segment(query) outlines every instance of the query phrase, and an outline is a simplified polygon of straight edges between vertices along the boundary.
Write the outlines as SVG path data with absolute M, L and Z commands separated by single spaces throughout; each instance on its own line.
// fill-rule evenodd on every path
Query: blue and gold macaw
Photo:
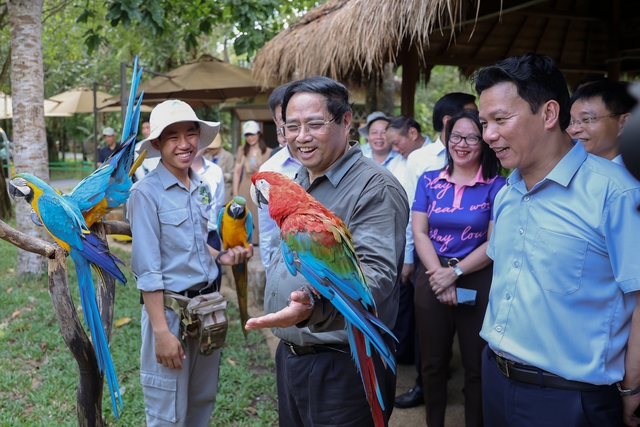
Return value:
M 126 202 L 133 182 L 131 178 L 137 166 L 145 158 L 142 154 L 134 164 L 135 145 L 142 95 L 135 104 L 135 97 L 143 69 L 138 69 L 136 56 L 132 82 L 121 142 L 112 155 L 97 169 L 77 185 L 69 194 L 65 194 L 51 187 L 45 182 L 33 175 L 25 173 L 15 175 L 9 183 L 10 194 L 14 199 L 23 198 L 32 206 L 31 217 L 34 223 L 44 227 L 59 245 L 66 250 L 74 261 L 79 285 L 81 302 L 87 325 L 90 331 L 99 368 L 106 378 L 115 415 L 119 417 L 116 396 L 121 408 L 123 404 L 120 396 L 118 383 L 98 307 L 90 267 L 94 268 L 98 275 L 103 279 L 103 272 L 107 272 L 125 285 L 126 279 L 117 264 L 124 264 L 110 253 L 106 244 L 88 228 L 102 218 L 104 214 Z
M 111 400 L 117 417 L 118 413 L 115 397 L 117 395 L 121 408 L 122 402 L 119 391 L 119 387 L 98 307 L 90 267 L 94 267 L 100 276 L 103 269 L 125 285 L 126 279 L 116 264 L 123 264 L 109 252 L 107 246 L 94 233 L 90 232 L 79 208 L 70 198 L 59 194 L 45 182 L 31 174 L 23 173 L 14 176 L 9 185 L 10 194 L 14 199 L 23 198 L 30 204 L 38 220 L 61 247 L 66 250 L 74 261 L 79 285 L 81 302 L 85 320 L 90 331 L 99 367 L 104 374 L 111 394 Z
M 239 246 L 249 247 L 252 241 L 253 225 L 252 216 L 250 211 L 246 205 L 246 199 L 240 196 L 236 196 L 219 212 L 217 224 L 219 234 L 222 244 L 224 250 Z M 249 317 L 247 304 L 248 302 L 248 263 L 245 259 L 242 263 L 232 266 L 232 271 L 236 284 L 236 288 L 241 321 L 242 330 L 246 339 L 248 332 L 244 327 Z

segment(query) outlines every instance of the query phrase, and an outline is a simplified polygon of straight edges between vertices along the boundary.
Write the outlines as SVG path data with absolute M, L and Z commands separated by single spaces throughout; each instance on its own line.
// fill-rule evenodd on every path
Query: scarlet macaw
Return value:
M 90 267 L 94 268 L 98 275 L 102 277 L 102 269 L 124 284 L 127 280 L 116 264 L 123 264 L 115 256 L 110 253 L 107 246 L 96 235 L 89 231 L 89 227 L 106 213 L 122 204 L 128 199 L 132 182 L 131 177 L 144 155 L 134 165 L 134 153 L 140 109 L 143 93 L 135 104 L 135 97 L 143 69 L 138 69 L 136 56 L 129 102 L 127 108 L 121 143 L 110 157 L 97 169 L 77 185 L 68 195 L 50 187 L 47 183 L 32 175 L 25 173 L 15 175 L 9 185 L 10 194 L 14 199 L 22 197 L 32 206 L 31 217 L 34 223 L 44 227 L 59 245 L 66 250 L 74 261 L 78 279 L 82 307 L 92 338 L 99 368 L 106 378 L 115 415 L 119 417 L 116 396 L 122 409 L 123 404 L 120 396 L 118 383 L 98 307 Z
M 259 208 L 263 203 L 268 204 L 269 213 L 281 230 L 280 234 L 283 257 L 289 272 L 295 277 L 299 271 L 314 288 L 307 293 L 319 294 L 331 302 L 344 317 L 347 334 L 352 353 L 361 376 L 376 427 L 384 426 L 383 410 L 384 404 L 375 373 L 371 350 L 371 344 L 386 364 L 395 372 L 396 366 L 394 356 L 384 341 L 380 331 L 384 331 L 394 338 L 390 330 L 376 317 L 376 305 L 354 249 L 350 232 L 342 221 L 309 194 L 297 183 L 284 175 L 274 172 L 262 172 L 252 175 L 252 197 Z
M 217 225 L 222 244 L 224 250 L 238 246 L 250 247 L 252 240 L 253 225 L 251 211 L 247 208 L 245 198 L 240 196 L 236 196 L 219 212 Z M 249 318 L 247 305 L 248 295 L 248 263 L 245 259 L 242 263 L 232 266 L 232 271 L 236 284 L 236 289 L 240 313 L 242 330 L 246 339 L 248 332 L 244 326 Z

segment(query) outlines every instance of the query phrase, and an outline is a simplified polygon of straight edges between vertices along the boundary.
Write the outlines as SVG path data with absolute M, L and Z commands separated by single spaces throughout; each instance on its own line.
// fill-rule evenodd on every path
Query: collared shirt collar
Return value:
M 475 185 L 479 183 L 486 184 L 493 182 L 493 179 L 487 180 L 484 179 L 482 171 L 482 165 L 480 165 L 477 173 L 473 180 L 465 185 L 470 187 Z M 452 183 L 451 178 L 445 167 L 440 173 L 438 177 L 439 180 L 445 180 Z
M 554 181 L 562 186 L 567 187 L 578 170 L 587 158 L 588 154 L 583 145 L 576 140 L 573 140 L 574 146 L 556 165 L 543 180 L 534 185 L 534 187 L 530 190 L 532 191 L 548 180 Z M 518 169 L 515 169 L 508 179 L 508 185 L 512 185 L 522 181 L 523 179 Z
M 178 185 L 186 190 L 186 187 L 180 182 L 176 176 L 167 169 L 161 160 L 156 168 L 158 176 L 162 185 L 165 190 L 174 185 Z M 195 188 L 201 184 L 201 180 L 197 173 L 190 168 L 188 172 L 190 180 L 197 185 L 191 185 L 189 191 L 191 192 L 195 190 Z
M 323 176 L 330 181 L 333 186 L 336 188 L 344 176 L 362 155 L 362 154 L 359 144 L 355 141 L 349 141 L 350 148 L 346 152 L 346 153 L 337 160 Z M 297 174 L 296 179 L 304 188 L 308 189 L 310 186 L 308 170 L 305 167 L 301 167 Z M 318 177 L 317 180 L 323 177 Z

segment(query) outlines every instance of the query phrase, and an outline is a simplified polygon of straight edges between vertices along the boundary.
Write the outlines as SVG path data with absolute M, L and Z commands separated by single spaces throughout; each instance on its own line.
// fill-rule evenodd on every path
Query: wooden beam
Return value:
M 415 99 L 415 94 L 419 73 L 419 56 L 416 46 L 407 39 L 404 39 L 402 46 L 402 55 L 403 61 L 401 97 L 401 114 L 411 117 L 414 117 Z
M 600 17 L 595 16 L 587 15 L 576 14 L 576 12 L 572 12 L 559 10 L 550 9 L 546 10 L 541 10 L 538 9 L 534 10 L 522 10 L 514 12 L 514 14 L 520 14 L 533 17 L 554 18 L 571 20 L 572 21 L 600 22 L 605 22 L 606 20 Z
M 620 0 L 611 0 L 611 4 L 612 18 L 610 22 L 609 33 L 609 58 L 618 58 L 620 54 L 619 40 L 620 36 Z M 620 61 L 606 61 L 607 77 L 611 80 L 617 81 L 620 79 L 621 65 Z
M 499 58 L 487 60 L 481 60 L 464 57 L 434 56 L 429 56 L 425 55 L 425 62 L 429 65 L 446 65 L 471 68 L 479 68 L 491 65 L 505 58 Z M 580 64 L 571 64 L 556 62 L 556 66 L 563 72 L 573 73 L 577 72 L 582 73 L 591 73 L 598 74 L 606 72 L 603 63 L 601 69 L 595 64 L 587 64 L 583 66 Z
M 455 24 L 455 26 L 462 26 L 494 18 L 499 18 L 499 22 L 503 16 L 518 11 L 529 8 L 538 4 L 545 3 L 552 0 L 530 0 L 530 1 L 505 9 L 495 12 L 480 16 L 465 20 L 459 23 Z M 449 30 L 453 27 L 450 25 L 434 29 L 434 31 L 442 31 Z
M 528 28 L 526 24 L 529 17 L 525 16 L 516 35 L 512 40 L 508 48 L 505 53 L 504 57 L 508 57 L 512 56 L 511 52 L 515 43 L 519 40 L 521 35 L 524 30 Z

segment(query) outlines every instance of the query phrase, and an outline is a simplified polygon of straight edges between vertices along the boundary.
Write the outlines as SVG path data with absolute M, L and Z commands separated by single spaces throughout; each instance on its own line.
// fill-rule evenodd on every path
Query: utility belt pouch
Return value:
M 198 340 L 199 353 L 208 356 L 225 344 L 228 326 L 228 321 L 226 312 L 227 300 L 218 292 L 198 295 L 192 299 L 179 294 L 165 291 L 164 299 L 166 307 L 170 308 L 176 312 L 180 319 L 180 330 L 182 345 L 186 348 L 186 338 Z

